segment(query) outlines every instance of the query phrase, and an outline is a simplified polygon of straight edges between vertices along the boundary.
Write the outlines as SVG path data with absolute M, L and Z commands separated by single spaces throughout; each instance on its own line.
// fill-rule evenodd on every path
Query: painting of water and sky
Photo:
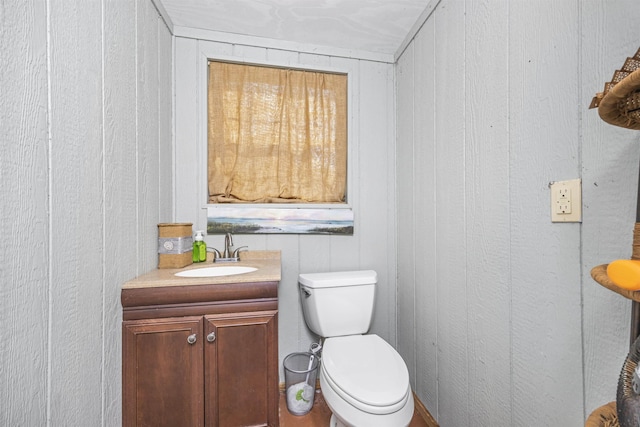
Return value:
M 328 234 L 353 235 L 354 223 L 354 217 L 352 209 L 294 208 L 257 208 L 235 207 L 208 207 L 207 234 L 218 234 L 230 232 L 236 234 L 264 233 L 281 234 Z

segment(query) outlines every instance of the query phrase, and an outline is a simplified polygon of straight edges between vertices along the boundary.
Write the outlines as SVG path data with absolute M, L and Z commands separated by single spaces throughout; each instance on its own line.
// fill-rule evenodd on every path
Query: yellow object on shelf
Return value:
M 617 260 L 610 263 L 607 267 L 607 274 L 612 282 L 613 282 L 620 287 L 629 290 L 640 290 L 640 260 L 634 260 L 625 259 L 621 260 Z

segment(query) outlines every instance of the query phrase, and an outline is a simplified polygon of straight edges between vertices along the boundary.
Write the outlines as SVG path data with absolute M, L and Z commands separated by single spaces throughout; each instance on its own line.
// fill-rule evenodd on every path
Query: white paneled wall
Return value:
M 580 423 L 583 417 L 583 400 L 581 334 L 580 224 L 550 224 L 548 181 L 580 177 L 580 150 L 579 129 L 581 112 L 586 111 L 587 105 L 580 105 L 580 88 L 577 79 L 558 78 L 579 74 L 580 46 L 578 2 L 535 2 L 509 8 L 509 83 L 510 233 L 510 279 L 511 301 L 512 418 L 519 426 L 536 419 L 538 426 L 559 422 L 565 426 Z M 534 412 L 534 408 L 545 408 L 540 413 Z
M 595 111 L 586 110 L 591 98 L 638 47 L 640 38 L 633 1 L 544 1 L 442 0 L 397 62 L 398 347 L 410 367 L 416 393 L 442 426 L 579 426 L 593 409 L 615 399 L 616 380 L 628 346 L 629 302 L 599 286 L 589 276 L 592 266 L 629 256 L 635 207 L 639 137 L 634 132 L 617 129 L 602 122 Z M 551 224 L 548 182 L 582 177 L 584 214 L 583 224 Z
M 349 72 L 350 95 L 349 101 L 350 114 L 349 135 L 355 184 L 349 197 L 355 213 L 355 231 L 353 236 L 289 235 L 238 235 L 233 238 L 236 245 L 248 245 L 250 250 L 282 250 L 282 279 L 279 289 L 279 347 L 280 361 L 291 352 L 307 350 L 311 342 L 317 340 L 308 330 L 304 322 L 298 297 L 297 278 L 299 273 L 363 269 L 375 269 L 379 276 L 377 306 L 371 331 L 395 343 L 395 242 L 394 234 L 395 214 L 394 181 L 395 173 L 394 150 L 394 65 L 388 63 L 293 51 L 284 46 L 262 47 L 247 45 L 246 38 L 238 38 L 238 43 L 208 41 L 206 31 L 194 38 L 176 36 L 175 43 L 176 85 L 175 89 L 176 117 L 176 220 L 192 222 L 199 229 L 206 228 L 206 96 L 206 58 L 232 60 L 301 68 L 307 67 Z M 221 247 L 224 238 L 220 235 L 211 235 L 206 238 L 208 246 Z
M 17 7 L 7 7 L 2 4 L 0 51 L 4 59 L 0 63 L 0 84 L 4 98 L 0 105 L 0 188 L 2 196 L 0 211 L 2 218 L 0 256 L 2 263 L 0 270 L 0 372 L 0 420 L 7 425 L 45 425 L 47 417 L 46 409 L 48 402 L 47 378 L 48 372 L 49 272 L 48 257 L 50 250 L 47 237 L 50 229 L 48 214 L 48 149 L 47 145 L 48 125 L 47 102 L 46 10 L 43 3 L 27 2 Z M 10 25 L 11 32 L 4 25 Z
M 235 242 L 256 249 L 282 250 L 283 278 L 280 287 L 279 356 L 305 349 L 314 338 L 306 329 L 298 301 L 298 273 L 361 268 L 378 270 L 380 284 L 372 330 L 398 347 L 408 366 L 416 393 L 442 426 L 579 426 L 593 409 L 614 399 L 617 377 L 628 346 L 629 302 L 595 284 L 588 273 L 593 266 L 629 256 L 635 211 L 640 133 L 607 126 L 587 107 L 591 98 L 640 44 L 636 0 L 552 1 L 441 0 L 394 65 L 383 60 L 348 58 L 343 50 L 315 52 L 290 44 L 229 35 L 216 42 L 205 32 L 178 28 L 174 39 L 151 0 L 39 1 L 1 3 L 0 84 L 0 167 L 1 213 L 0 322 L 0 425 L 120 425 L 121 410 L 121 324 L 120 287 L 123 282 L 156 266 L 156 223 L 176 220 L 206 227 L 203 172 L 206 132 L 203 120 L 203 62 L 207 56 L 251 62 L 345 70 L 351 74 L 350 139 L 355 185 L 350 196 L 355 212 L 355 236 L 238 235 Z M 549 217 L 549 181 L 577 178 L 583 179 L 583 224 L 551 224 Z M 207 236 L 209 246 L 221 246 L 222 236 Z
M 0 402 L 0 424 L 20 426 L 69 425 L 113 426 L 121 424 L 121 323 L 120 287 L 123 282 L 156 266 L 157 223 L 172 220 L 173 205 L 171 116 L 172 70 L 172 40 L 169 30 L 150 1 L 44 1 L 2 2 L 0 17 L 2 23 L 0 81 L 2 91 L 0 136 L 2 241 L 0 277 Z

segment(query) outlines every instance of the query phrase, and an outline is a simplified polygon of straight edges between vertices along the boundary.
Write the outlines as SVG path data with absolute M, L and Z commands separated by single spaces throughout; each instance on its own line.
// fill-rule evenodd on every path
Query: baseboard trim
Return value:
M 414 398 L 415 409 L 417 413 L 421 416 L 426 423 L 428 427 L 439 427 L 437 422 L 429 412 L 414 392 L 413 394 Z

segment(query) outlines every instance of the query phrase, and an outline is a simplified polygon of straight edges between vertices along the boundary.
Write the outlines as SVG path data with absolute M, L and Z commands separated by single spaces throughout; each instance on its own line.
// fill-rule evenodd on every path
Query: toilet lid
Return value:
M 408 371 L 403 360 L 393 347 L 377 335 L 370 334 L 327 338 L 324 342 L 321 361 L 324 371 L 335 387 L 353 399 L 366 405 L 376 407 L 386 407 L 395 405 L 406 399 L 408 395 L 409 385 Z

